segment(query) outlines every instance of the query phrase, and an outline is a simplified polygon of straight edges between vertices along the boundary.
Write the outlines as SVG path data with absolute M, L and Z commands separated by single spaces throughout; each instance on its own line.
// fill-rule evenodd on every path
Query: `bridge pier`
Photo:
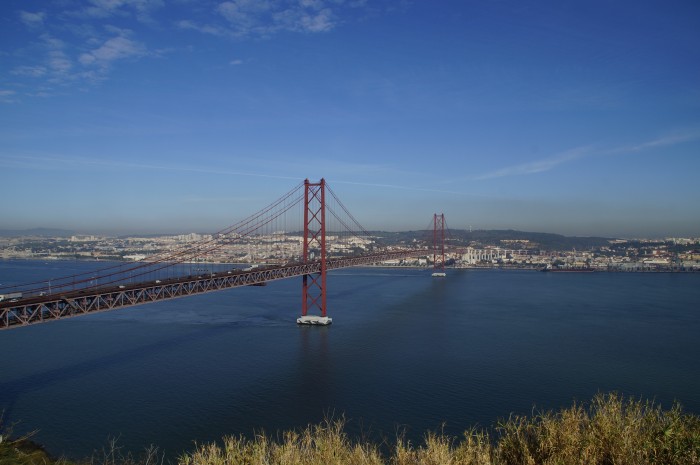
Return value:
M 304 198 L 304 223 L 303 260 L 305 264 L 313 259 L 318 252 L 320 256 L 321 265 L 318 273 L 302 275 L 302 316 L 296 320 L 298 324 L 317 325 L 327 325 L 332 323 L 332 319 L 327 317 L 326 286 L 327 263 L 326 256 L 325 194 L 325 181 L 323 177 L 318 183 L 310 183 L 307 178 L 304 182 L 305 189 Z M 307 314 L 311 308 L 320 311 L 320 316 Z
M 319 316 L 315 315 L 305 315 L 307 316 L 302 316 L 297 319 L 297 323 L 301 325 L 328 325 L 332 323 L 332 318 Z

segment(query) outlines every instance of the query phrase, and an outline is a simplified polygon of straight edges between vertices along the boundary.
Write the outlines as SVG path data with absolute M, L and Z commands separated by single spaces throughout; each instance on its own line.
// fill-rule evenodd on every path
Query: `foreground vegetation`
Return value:
M 284 432 L 277 440 L 262 433 L 251 439 L 243 437 L 225 437 L 221 444 L 205 444 L 177 459 L 178 465 L 266 465 L 270 464 L 301 465 L 351 464 L 356 465 L 487 465 L 588 464 L 593 465 L 700 464 L 700 416 L 683 413 L 677 404 L 667 411 L 651 402 L 624 398 L 615 394 L 596 396 L 589 405 L 576 404 L 557 412 L 544 412 L 529 416 L 514 416 L 499 422 L 489 430 L 469 429 L 459 439 L 439 433 L 427 433 L 422 444 L 413 444 L 399 437 L 391 445 L 383 444 L 381 451 L 379 445 L 351 440 L 344 431 L 344 420 L 329 420 L 301 431 Z M 42 451 L 27 446 L 27 440 L 5 441 L 0 441 L 0 465 L 19 464 L 68 465 L 72 462 L 51 459 Z M 154 449 L 150 449 L 141 457 L 121 456 L 116 448 L 112 447 L 95 458 L 79 463 L 94 465 L 149 465 L 163 462 Z

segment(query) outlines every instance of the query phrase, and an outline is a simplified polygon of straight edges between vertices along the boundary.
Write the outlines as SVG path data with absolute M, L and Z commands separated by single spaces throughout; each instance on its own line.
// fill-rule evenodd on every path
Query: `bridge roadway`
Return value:
M 31 296 L 13 301 L 0 302 L 0 329 L 6 329 L 127 307 L 200 294 L 242 286 L 259 285 L 269 281 L 317 273 L 321 271 L 321 260 L 310 262 L 261 267 L 248 271 L 234 270 L 199 276 L 188 276 L 141 283 L 89 288 L 40 296 Z M 414 249 L 410 250 L 391 251 L 354 257 L 327 259 L 327 270 L 378 263 L 383 261 L 427 254 L 428 249 Z

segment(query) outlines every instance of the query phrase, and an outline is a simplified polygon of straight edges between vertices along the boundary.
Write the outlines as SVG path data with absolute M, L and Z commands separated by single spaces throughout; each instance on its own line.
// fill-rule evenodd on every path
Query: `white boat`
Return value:
M 435 277 L 446 277 L 446 273 L 444 272 L 435 272 L 430 276 Z

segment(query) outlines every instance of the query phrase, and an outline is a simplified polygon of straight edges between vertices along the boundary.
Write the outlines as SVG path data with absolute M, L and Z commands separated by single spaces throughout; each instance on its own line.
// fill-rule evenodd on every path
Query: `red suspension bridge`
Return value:
M 431 250 L 423 247 L 383 247 L 377 244 L 373 237 L 352 215 L 325 181 L 314 182 L 305 181 L 263 209 L 235 224 L 198 240 L 153 254 L 141 261 L 111 265 L 99 270 L 0 288 L 0 330 L 82 315 L 244 286 L 263 285 L 268 281 L 302 276 L 302 301 L 301 316 L 296 322 L 304 324 L 328 324 L 332 321 L 327 314 L 327 272 L 334 269 L 374 264 L 390 260 L 430 255 Z M 197 264 L 208 263 L 229 250 L 238 248 L 252 240 L 281 251 L 280 242 L 287 242 L 287 252 L 278 253 L 264 265 L 252 266 L 245 270 L 233 268 L 215 272 L 201 269 Z M 444 238 L 445 220 L 443 214 L 435 214 L 433 220 L 433 276 L 444 276 L 445 256 Z

